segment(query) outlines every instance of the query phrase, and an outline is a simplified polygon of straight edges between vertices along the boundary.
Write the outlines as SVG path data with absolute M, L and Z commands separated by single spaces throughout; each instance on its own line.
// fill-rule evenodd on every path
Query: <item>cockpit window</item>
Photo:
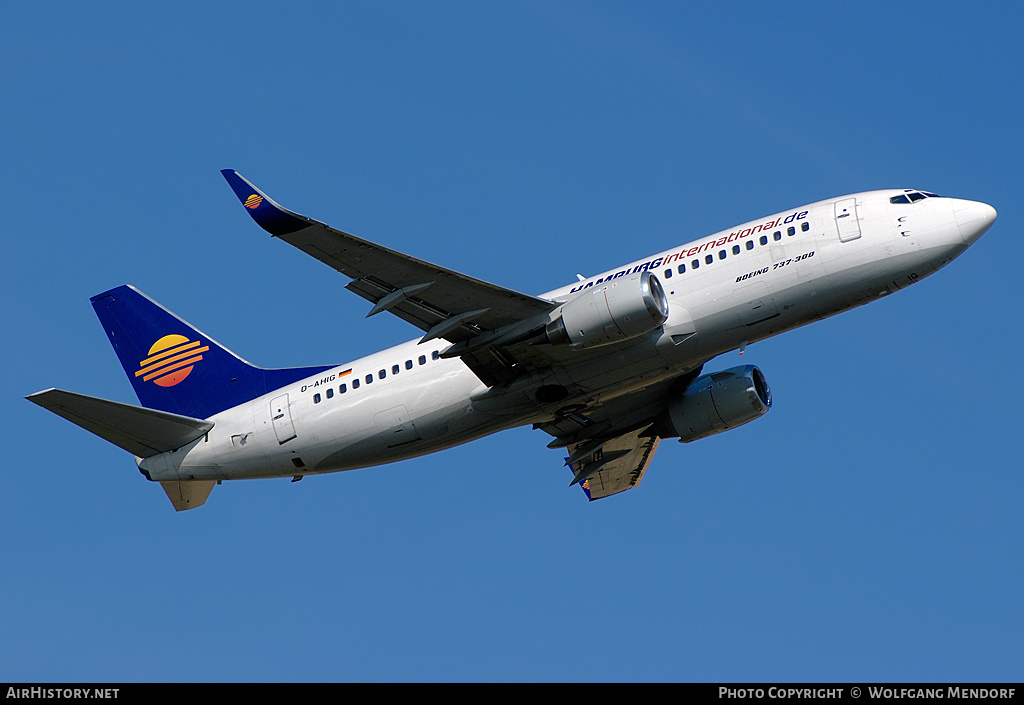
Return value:
M 890 203 L 895 204 L 906 204 L 918 201 L 927 198 L 937 198 L 942 197 L 937 194 L 906 189 L 904 193 L 890 198 Z

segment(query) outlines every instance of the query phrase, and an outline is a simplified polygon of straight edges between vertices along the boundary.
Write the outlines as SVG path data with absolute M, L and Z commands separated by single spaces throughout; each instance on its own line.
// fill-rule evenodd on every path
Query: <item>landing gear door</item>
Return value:
M 279 443 L 282 444 L 296 437 L 296 435 L 290 411 L 288 394 L 284 394 L 273 399 L 270 404 L 270 411 L 275 433 Z
M 861 237 L 861 230 L 859 225 L 859 221 L 856 209 L 856 198 L 848 198 L 836 202 L 835 207 L 835 218 L 839 236 L 840 242 L 846 242 L 857 239 Z

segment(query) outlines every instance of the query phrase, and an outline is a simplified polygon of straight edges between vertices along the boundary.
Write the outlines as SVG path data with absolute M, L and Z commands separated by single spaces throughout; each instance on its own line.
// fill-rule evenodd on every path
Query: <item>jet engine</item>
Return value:
M 647 270 L 636 274 L 621 277 L 589 288 L 561 306 L 554 320 L 548 323 L 545 330 L 548 341 L 554 345 L 568 345 L 579 348 L 597 347 L 632 338 L 658 329 L 668 319 L 669 307 L 667 298 L 659 279 Z
M 677 397 L 670 402 L 668 408 L 656 422 L 654 429 L 660 437 L 671 437 L 678 436 L 681 442 L 689 442 L 725 431 L 747 423 L 767 413 L 772 403 L 771 392 L 761 371 L 755 366 L 748 365 L 733 368 L 697 378 L 681 397 Z

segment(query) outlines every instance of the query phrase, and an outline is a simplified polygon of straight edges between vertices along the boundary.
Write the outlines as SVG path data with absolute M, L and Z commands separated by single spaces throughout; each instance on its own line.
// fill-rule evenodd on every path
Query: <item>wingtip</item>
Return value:
M 272 235 L 279 236 L 294 232 L 309 226 L 309 222 L 300 216 L 280 206 L 259 189 L 233 169 L 224 169 L 220 171 L 239 200 L 257 224 Z
M 230 169 L 222 169 L 221 173 L 237 196 L 244 205 L 247 199 L 255 192 L 262 196 L 264 195 L 254 185 L 239 174 L 236 170 Z

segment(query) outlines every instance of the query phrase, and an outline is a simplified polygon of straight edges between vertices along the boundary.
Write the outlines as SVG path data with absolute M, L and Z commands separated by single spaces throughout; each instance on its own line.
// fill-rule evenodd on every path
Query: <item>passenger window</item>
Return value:
M 782 239 L 781 231 L 777 231 L 773 233 L 773 240 L 778 241 Z
M 672 272 L 671 268 L 664 270 L 664 276 L 666 279 L 672 277 Z
M 365 376 L 365 380 L 366 384 L 371 384 L 373 381 L 373 376 L 372 374 L 368 374 Z
M 768 240 L 767 236 L 763 235 L 762 235 L 759 240 L 760 243 L 763 247 L 763 245 L 767 245 Z
M 439 351 L 436 350 L 432 352 L 432 359 L 434 360 L 438 360 L 440 359 L 440 355 Z
M 746 243 L 746 248 L 747 250 L 751 250 L 755 247 L 753 241 L 748 240 Z
M 329 399 L 333 398 L 334 394 L 334 389 L 329 387 L 326 391 L 326 398 Z
M 399 374 L 400 370 L 400 366 L 396 364 L 392 366 L 392 374 L 395 375 Z
M 699 268 L 700 262 L 699 264 L 699 260 L 695 259 L 691 262 L 691 269 L 695 269 Z
M 740 246 L 737 244 L 732 247 L 732 253 L 735 254 L 740 254 L 741 250 Z
M 343 383 L 343 384 L 340 385 L 339 389 L 339 393 L 343 394 L 347 392 L 347 385 Z
M 319 393 L 315 393 L 317 394 L 314 394 L 313 399 L 314 404 L 316 404 L 320 403 L 321 399 L 321 395 Z
M 709 264 L 713 263 L 713 255 L 709 254 L 705 256 L 705 264 Z
M 805 222 L 801 224 L 801 229 L 804 233 L 805 232 L 809 231 L 809 223 Z
M 358 379 L 353 379 L 352 383 L 352 387 L 354 391 L 360 387 L 360 380 Z
M 679 264 L 677 268 L 677 272 L 682 275 L 686 270 L 686 265 L 684 264 Z
M 795 235 L 795 227 L 791 226 L 790 226 L 787 231 L 787 236 L 791 236 Z
M 408 359 L 405 363 L 405 367 L 408 371 L 409 370 L 413 369 L 413 361 Z
M 719 259 L 725 259 L 728 253 L 724 250 L 720 250 L 718 254 L 719 254 Z
M 426 357 L 422 355 L 418 357 L 418 361 L 419 365 L 425 365 L 426 363 Z

